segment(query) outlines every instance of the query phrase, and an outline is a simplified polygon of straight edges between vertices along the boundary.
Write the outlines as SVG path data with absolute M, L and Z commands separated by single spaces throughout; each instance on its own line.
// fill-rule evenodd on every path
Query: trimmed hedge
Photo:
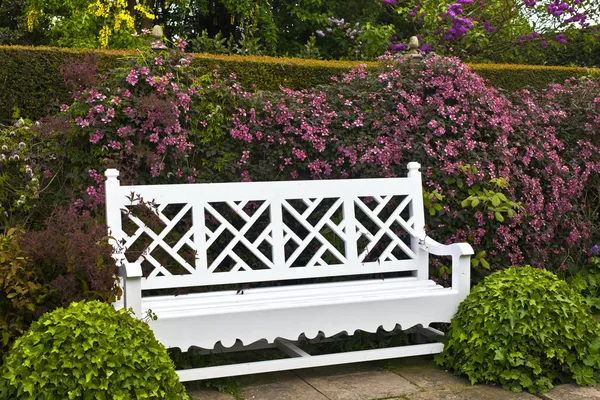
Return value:
M 484 78 L 490 81 L 491 85 L 497 88 L 501 88 L 508 91 L 514 91 L 529 87 L 540 89 L 544 88 L 551 83 L 562 83 L 566 80 L 572 77 L 594 76 L 595 77 L 600 76 L 600 69 L 596 68 L 567 67 L 559 66 L 543 66 L 529 65 L 507 64 L 468 64 L 474 71 Z
M 135 51 L 110 51 L 71 49 L 40 47 L 0 46 L 0 123 L 8 123 L 12 120 L 13 108 L 18 108 L 22 116 L 34 119 L 40 118 L 62 103 L 70 103 L 69 95 L 60 72 L 61 65 L 67 60 L 74 57 L 83 59 L 86 54 L 94 54 L 97 58 L 100 72 L 105 72 L 120 65 L 123 58 L 134 56 Z M 294 89 L 308 88 L 331 82 L 331 76 L 348 71 L 361 62 L 347 61 L 327 61 L 287 58 L 244 56 L 230 56 L 207 54 L 195 54 L 194 65 L 203 71 L 212 71 L 218 67 L 224 77 L 235 72 L 240 83 L 249 88 L 255 87 L 260 90 L 275 90 L 281 85 Z M 543 88 L 549 83 L 559 83 L 573 76 L 600 75 L 600 70 L 571 67 L 559 67 L 489 64 L 491 65 L 469 65 L 473 70 L 489 81 L 492 86 L 499 87 L 509 91 L 514 91 L 529 86 Z M 370 66 L 378 65 L 376 62 L 365 63 Z

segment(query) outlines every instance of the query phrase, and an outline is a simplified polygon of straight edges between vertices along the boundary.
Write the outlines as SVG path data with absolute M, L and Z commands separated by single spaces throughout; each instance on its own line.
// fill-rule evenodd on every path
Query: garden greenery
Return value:
M 330 85 L 301 91 L 283 89 L 280 93 L 258 94 L 249 98 L 250 103 L 233 115 L 231 135 L 245 145 L 238 161 L 242 180 L 307 179 L 402 176 L 407 162 L 418 161 L 423 165 L 426 200 L 430 216 L 427 228 L 432 236 L 445 237 L 454 242 L 466 241 L 474 245 L 477 253 L 485 250 L 486 256 L 480 266 L 493 268 L 528 263 L 556 270 L 566 266 L 575 267 L 587 258 L 586 251 L 598 236 L 596 208 L 599 200 L 597 186 L 600 169 L 597 124 L 600 102 L 597 80 L 581 81 L 572 80 L 540 92 L 521 91 L 514 96 L 507 96 L 487 85 L 481 78 L 457 60 L 432 55 L 425 58 L 423 66 L 416 70 L 406 58 L 384 57 L 380 69 L 358 67 Z
M 558 62 L 569 65 L 574 62 L 589 66 L 598 65 L 598 26 L 594 26 L 600 13 L 594 0 L 368 0 L 300 0 L 293 2 L 278 0 L 266 1 L 250 0 L 178 0 L 166 3 L 135 0 L 116 0 L 109 2 L 94 0 L 41 1 L 37 0 L 9 0 L 0 5 L 0 43 L 95 48 L 101 47 L 122 48 L 135 48 L 142 42 L 135 31 L 145 31 L 154 23 L 162 25 L 169 39 L 186 38 L 191 41 L 191 49 L 195 51 L 249 55 L 305 56 L 342 59 L 371 60 L 387 51 L 405 51 L 409 36 L 418 35 L 423 44 L 423 50 L 448 55 L 456 54 L 470 61 L 521 62 L 543 64 Z M 564 56 L 565 51 L 579 56 L 570 60 Z M 313 47 L 309 53 L 306 46 Z
M 157 341 L 149 327 L 143 322 L 133 317 L 125 310 L 116 310 L 110 305 L 96 301 L 84 302 L 73 303 L 66 309 L 60 308 L 44 315 L 17 341 L 7 356 L 0 372 L 0 397 L 4 399 L 66 399 L 70 398 L 87 399 L 168 399 L 179 400 L 188 398 L 165 348 Z
M 0 361 L 16 339 L 29 327 L 29 325 L 48 309 L 48 303 L 52 297 L 52 291 L 49 286 L 40 281 L 39 271 L 31 268 L 16 238 L 16 229 L 11 229 L 3 235 L 0 235 Z
M 534 393 L 549 391 L 556 382 L 573 381 L 580 385 L 595 385 L 600 379 L 600 327 L 589 311 L 582 298 L 565 283 L 549 272 L 526 266 L 508 268 L 487 277 L 472 289 L 470 294 L 460 306 L 457 314 L 451 323 L 443 353 L 435 357 L 438 364 L 459 374 L 468 376 L 472 383 L 500 384 L 505 388 L 518 392 L 524 390 Z
M 600 157 L 598 134 L 600 103 L 598 80 L 570 80 L 539 92 L 523 90 L 512 97 L 486 85 L 484 80 L 458 60 L 429 55 L 417 69 L 403 56 L 382 57 L 379 66 L 368 68 L 362 65 L 334 79 L 331 84 L 301 91 L 248 92 L 232 76 L 226 79 L 215 73 L 198 77 L 187 54 L 175 49 L 170 53 L 143 53 L 127 66 L 116 70 L 98 84 L 78 90 L 72 105 L 63 105 L 60 118 L 73 121 L 75 131 L 55 129 L 54 139 L 59 158 L 69 167 L 68 187 L 79 188 L 74 205 L 95 211 L 103 205 L 103 170 L 110 166 L 120 168 L 124 183 L 160 183 L 402 176 L 408 161 L 419 161 L 423 166 L 425 191 L 428 195 L 428 230 L 432 236 L 472 243 L 477 250 L 475 278 L 506 265 L 527 263 L 556 270 L 580 268 L 597 237 L 599 193 L 593 189 L 599 183 Z M 435 263 L 434 275 L 445 281 L 447 265 Z M 44 123 L 35 129 L 44 131 Z
M 83 67 L 64 68 L 74 97 L 59 114 L 34 124 L 21 120 L 1 137 L 0 164 L 10 172 L 0 175 L 0 205 L 4 232 L 19 224 L 40 231 L 20 236 L 23 253 L 33 261 L 38 281 L 55 290 L 51 309 L 74 300 L 95 299 L 110 301 L 116 293 L 107 248 L 90 244 L 103 243 L 104 170 L 118 167 L 123 184 L 358 178 L 404 176 L 407 162 L 418 161 L 422 166 L 428 235 L 454 242 L 470 242 L 476 250 L 472 261 L 474 282 L 507 265 L 528 264 L 575 276 L 590 269 L 588 250 L 599 240 L 600 168 L 600 81 L 596 79 L 571 79 L 540 91 L 523 90 L 513 95 L 486 85 L 486 81 L 457 59 L 428 54 L 420 65 L 405 56 L 389 55 L 368 67 L 362 64 L 348 72 L 333 77 L 330 84 L 307 89 L 252 90 L 241 85 L 235 75 L 205 74 L 195 68 L 182 40 L 177 49 L 158 53 L 146 50 L 105 75 L 92 75 Z M 432 261 L 431 277 L 442 283 L 449 283 L 451 268 L 443 258 Z M 577 286 L 592 296 L 599 284 L 581 278 Z M 62 204 L 61 215 L 47 219 L 54 211 L 53 204 Z M 81 258 L 78 252 L 82 249 L 95 249 Z

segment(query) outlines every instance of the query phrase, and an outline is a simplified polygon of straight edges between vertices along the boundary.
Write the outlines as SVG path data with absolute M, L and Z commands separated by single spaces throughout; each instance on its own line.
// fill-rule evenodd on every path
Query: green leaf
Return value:
M 504 220 L 504 218 L 500 212 L 495 212 L 495 217 L 499 222 L 503 222 Z
M 489 270 L 490 268 L 490 264 L 485 259 L 481 258 L 480 260 L 483 267 Z

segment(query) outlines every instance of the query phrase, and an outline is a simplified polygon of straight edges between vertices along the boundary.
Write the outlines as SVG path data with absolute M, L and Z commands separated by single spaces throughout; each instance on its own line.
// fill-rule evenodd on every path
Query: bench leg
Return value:
M 142 311 L 141 302 L 142 304 L 141 289 L 141 278 L 137 277 L 132 277 L 128 278 L 124 278 L 123 286 L 124 296 L 124 305 L 125 309 L 132 309 L 135 314 L 136 318 L 140 319 L 146 316 L 141 315 Z

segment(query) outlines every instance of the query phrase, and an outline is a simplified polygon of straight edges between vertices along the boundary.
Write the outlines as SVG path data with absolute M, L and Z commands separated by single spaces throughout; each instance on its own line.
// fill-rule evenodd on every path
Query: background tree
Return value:
M 205 52 L 289 56 L 316 54 L 325 59 L 373 59 L 388 50 L 393 52 L 405 50 L 408 38 L 416 34 L 421 40 L 423 51 L 458 56 L 464 61 L 479 62 L 511 62 L 545 64 L 599 65 L 600 33 L 592 26 L 600 21 L 600 2 L 595 0 L 321 0 L 176 0 L 0 0 L 0 43 L 46 44 L 69 47 L 87 47 L 134 48 L 141 42 L 130 34 L 157 23 L 163 26 L 168 39 L 186 38 L 190 43 L 189 50 Z

